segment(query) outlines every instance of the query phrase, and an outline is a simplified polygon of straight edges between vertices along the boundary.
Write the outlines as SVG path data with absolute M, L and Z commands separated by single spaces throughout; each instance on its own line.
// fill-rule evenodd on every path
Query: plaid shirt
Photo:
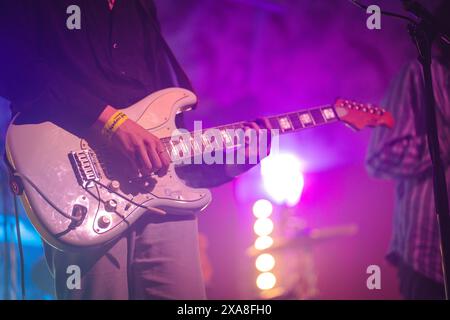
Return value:
M 439 232 L 436 219 L 434 201 L 431 171 L 431 163 L 424 125 L 423 80 L 421 67 L 418 62 L 408 64 L 393 82 L 382 106 L 392 113 L 396 122 L 395 129 L 378 128 L 374 130 L 370 143 L 367 158 L 367 166 L 370 173 L 377 177 L 389 178 L 396 181 L 396 199 L 393 226 L 393 234 L 388 254 L 388 259 L 395 264 L 401 262 L 406 264 L 425 276 L 438 282 L 443 281 L 439 240 Z M 442 156 L 446 167 L 447 184 L 449 185 L 450 177 L 450 76 L 448 69 L 438 62 L 433 60 L 432 69 L 435 95 L 437 104 L 438 124 Z

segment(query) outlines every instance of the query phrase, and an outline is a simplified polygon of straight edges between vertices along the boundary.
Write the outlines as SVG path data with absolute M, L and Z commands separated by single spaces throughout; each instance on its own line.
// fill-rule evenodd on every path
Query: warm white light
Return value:
M 271 202 L 265 199 L 260 199 L 255 202 L 252 209 L 253 211 L 254 216 L 258 218 L 267 218 L 272 214 L 273 208 Z
M 260 236 L 262 237 L 258 237 L 255 241 L 254 247 L 258 250 L 264 250 L 272 246 L 274 241 L 273 240 L 270 236 Z
M 273 230 L 274 226 L 272 220 L 268 218 L 260 218 L 256 220 L 254 224 L 254 232 L 259 236 L 266 236 L 270 234 Z
M 285 204 L 292 206 L 296 205 L 299 201 L 304 185 L 304 178 L 302 172 L 302 163 L 298 158 L 291 154 L 274 154 L 264 159 L 261 163 L 261 173 L 263 178 L 263 182 L 266 192 L 272 197 L 274 201 L 280 204 Z
M 259 255 L 255 262 L 255 265 L 258 271 L 259 270 L 261 272 L 267 272 L 271 270 L 275 267 L 275 258 L 270 254 L 267 253 Z
M 275 286 L 276 282 L 276 278 L 274 274 L 270 272 L 264 272 L 266 273 L 261 273 L 257 278 L 256 283 L 257 287 L 262 290 L 267 290 L 271 289 Z

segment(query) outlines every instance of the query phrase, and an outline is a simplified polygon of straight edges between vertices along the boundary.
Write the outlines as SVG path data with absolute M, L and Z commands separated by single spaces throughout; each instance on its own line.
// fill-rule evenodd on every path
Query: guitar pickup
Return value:
M 70 152 L 68 155 L 73 168 L 75 174 L 80 185 L 84 188 L 91 188 L 95 186 L 95 181 L 100 181 L 100 176 L 96 168 L 95 163 L 93 156 L 89 150 L 80 150 L 82 151 Z

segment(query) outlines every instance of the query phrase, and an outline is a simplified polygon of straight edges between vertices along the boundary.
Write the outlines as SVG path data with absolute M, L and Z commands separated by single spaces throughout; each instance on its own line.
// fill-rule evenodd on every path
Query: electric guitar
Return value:
M 210 190 L 189 187 L 177 176 L 173 162 L 165 176 L 132 177 L 128 160 L 123 156 L 110 152 L 95 141 L 85 137 L 79 137 L 50 122 L 35 124 L 17 124 L 13 121 L 8 128 L 6 142 L 7 158 L 12 171 L 11 185 L 14 192 L 20 195 L 29 219 L 45 241 L 58 249 L 65 250 L 102 245 L 119 236 L 141 216 L 149 212 L 157 214 L 195 214 L 207 207 L 211 200 Z M 162 140 L 172 158 L 181 157 L 188 149 L 203 153 L 212 142 L 203 136 L 199 145 L 186 147 L 182 139 L 176 143 L 171 140 L 172 131 L 176 130 L 175 119 L 177 114 L 186 111 L 196 103 L 196 96 L 190 91 L 179 88 L 168 88 L 154 93 L 122 111 L 131 119 Z M 381 108 L 340 99 L 334 104 L 266 118 L 274 129 L 278 129 L 280 134 L 288 133 L 341 121 L 358 130 L 366 127 L 383 126 L 392 127 L 394 122 L 392 115 Z M 243 122 L 216 128 L 225 134 L 226 129 L 237 129 L 246 126 Z

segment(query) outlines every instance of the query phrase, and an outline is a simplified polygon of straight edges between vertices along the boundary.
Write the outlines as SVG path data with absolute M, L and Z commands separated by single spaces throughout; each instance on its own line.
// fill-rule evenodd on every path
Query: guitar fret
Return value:
M 223 130 L 222 128 L 221 132 L 224 143 L 225 148 L 230 148 L 234 146 L 234 142 L 232 138 L 229 133 L 229 132 L 225 131 L 228 129 Z
M 210 150 L 211 148 L 211 142 L 208 138 L 203 132 L 201 135 L 202 143 L 203 147 L 204 145 L 204 150 Z
M 329 107 L 323 107 L 325 108 L 321 108 L 321 112 L 325 121 L 329 122 L 332 121 L 337 120 L 338 118 L 334 109 L 335 108 Z
M 293 126 L 294 130 L 298 130 L 303 128 L 302 124 L 297 113 L 293 113 L 289 115 L 289 118 Z
M 215 149 L 219 149 L 223 148 L 222 137 L 218 137 L 214 136 L 212 138 L 211 144 L 212 142 L 213 147 L 215 147 Z
M 310 113 L 313 119 L 315 124 L 317 125 L 321 124 L 325 122 L 325 120 L 320 110 L 318 109 L 314 109 L 310 111 Z
M 172 141 L 167 139 L 161 139 L 162 142 L 166 150 L 170 157 L 172 157 L 173 153 L 175 152 Z
M 269 117 L 268 119 L 270 124 L 271 124 L 272 129 L 282 130 L 281 129 L 281 128 L 278 121 L 277 117 Z
M 277 117 L 279 125 L 282 131 L 285 132 L 293 130 L 293 127 L 291 122 L 290 121 L 289 117 L 285 116 L 280 116 L 278 117 Z
M 303 127 L 307 127 L 312 126 L 315 124 L 313 119 L 309 111 L 307 111 L 299 113 L 299 117 L 301 122 L 303 126 Z
M 190 137 L 191 147 L 193 151 L 193 154 L 196 155 L 202 154 L 202 147 L 200 146 L 198 141 L 191 135 Z
M 182 154 L 180 155 L 183 157 L 188 154 L 189 154 L 190 150 L 190 148 L 186 142 L 184 141 L 183 137 L 181 137 L 179 143 L 179 145 L 181 149 Z
M 178 159 L 179 155 L 178 147 L 172 142 L 174 141 L 170 141 L 171 149 L 171 158 L 174 159 Z

